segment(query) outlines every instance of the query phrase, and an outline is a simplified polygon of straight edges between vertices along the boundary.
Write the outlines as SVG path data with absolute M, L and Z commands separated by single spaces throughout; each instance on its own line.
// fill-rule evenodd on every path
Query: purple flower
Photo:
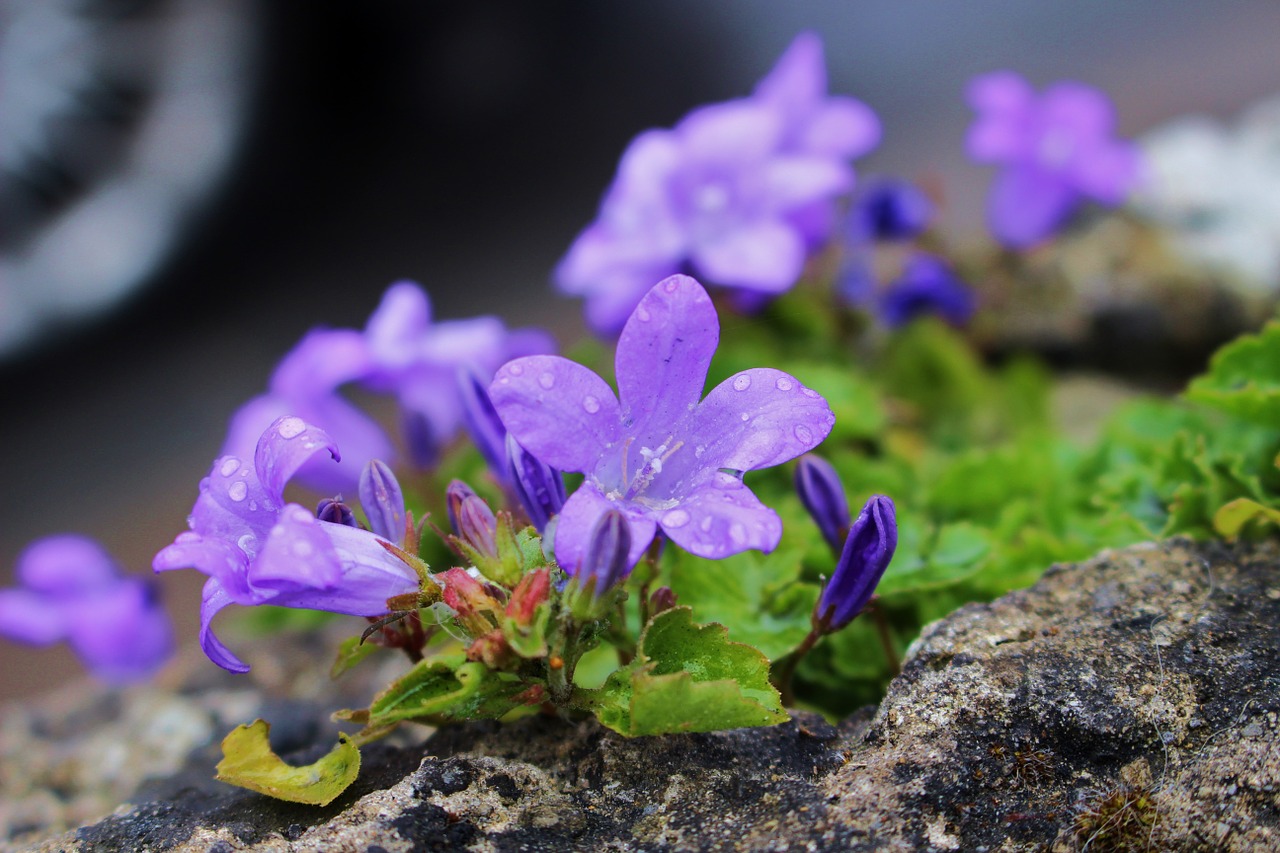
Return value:
M 404 546 L 406 535 L 406 510 L 404 496 L 398 481 L 389 467 L 380 460 L 375 459 L 366 464 L 361 474 L 358 489 L 361 505 L 369 521 L 369 527 L 377 535 L 399 546 Z
M 526 450 L 508 433 L 505 440 L 508 465 L 508 473 L 512 488 L 533 525 L 541 532 L 545 532 L 547 525 L 561 510 L 566 500 L 566 491 L 561 473 L 542 462 Z
M 595 222 L 579 235 L 554 272 L 560 290 L 587 298 L 587 320 L 598 333 L 615 334 L 654 281 L 687 268 L 708 282 L 769 297 L 789 289 L 800 278 L 809 249 L 829 236 L 838 197 L 852 188 L 854 175 L 848 160 L 874 145 L 879 133 L 873 114 L 853 98 L 827 98 L 820 43 L 813 35 L 802 36 L 751 97 L 698 108 L 672 128 L 641 133 L 627 148 Z
M 975 296 L 966 284 L 956 277 L 949 265 L 939 258 L 923 253 L 917 253 L 908 259 L 902 276 L 888 285 L 880 297 L 880 318 L 890 328 L 900 327 L 918 316 L 935 313 L 954 325 L 962 325 L 970 319 L 976 308 Z
M 806 454 L 800 458 L 795 471 L 795 486 L 800 499 L 833 551 L 839 553 L 850 524 L 850 514 L 842 483 L 837 472 L 830 462 L 814 454 Z
M 462 368 L 490 378 L 497 366 L 516 356 L 555 351 L 554 343 L 546 333 L 531 329 L 509 330 L 495 317 L 433 323 L 428 295 L 413 282 L 399 282 L 389 287 L 363 331 L 319 329 L 311 332 L 283 359 L 271 378 L 268 392 L 248 402 L 235 414 L 221 453 L 248 458 L 265 428 L 279 416 L 294 415 L 327 431 L 344 449 L 344 459 L 336 465 L 330 461 L 310 460 L 298 473 L 299 481 L 325 492 L 354 491 L 362 468 L 370 459 L 395 460 L 395 449 L 380 424 L 338 393 L 341 386 L 352 383 L 374 392 L 397 396 L 418 463 L 431 462 L 441 445 L 456 434 L 463 421 L 463 404 L 456 374 Z
M 592 527 L 580 571 L 580 580 L 584 587 L 592 581 L 592 594 L 594 599 L 598 600 L 628 575 L 633 565 L 629 560 L 631 550 L 630 527 L 623 513 L 614 508 L 603 513 Z
M 377 535 L 362 529 L 320 520 L 300 505 L 283 501 L 284 486 L 302 465 L 324 449 L 337 461 L 338 449 L 326 432 L 291 415 L 277 420 L 260 436 L 251 465 L 236 456 L 220 456 L 200 484 L 198 497 L 188 521 L 190 528 L 157 554 L 152 566 L 157 571 L 194 567 L 210 576 L 203 590 L 200 641 L 207 655 L 217 664 L 233 672 L 247 672 L 248 666 L 232 654 L 211 631 L 213 615 L 229 604 L 254 605 L 267 604 L 365 616 L 385 614 L 387 598 L 419 589 L 416 572 L 384 550 Z
M 898 535 L 894 503 L 887 496 L 875 495 L 866 503 L 849 531 L 832 576 L 824 588 L 815 608 L 814 621 L 825 634 L 846 626 L 864 609 L 890 562 L 896 549 Z
M 1113 139 L 1114 121 L 1113 108 L 1103 92 L 1076 82 L 1058 82 L 1037 96 L 1025 79 L 1007 70 L 981 75 L 970 82 L 966 97 L 978 116 L 968 133 L 967 150 L 975 161 L 1002 164 L 988 200 L 988 222 L 997 240 L 1011 248 L 1025 248 L 1051 235 L 1069 217 L 1083 199 L 1091 199 L 1110 206 L 1121 203 L 1140 178 L 1141 162 L 1138 148 L 1131 142 Z
M 121 684 L 142 681 L 154 674 L 170 657 L 174 649 L 171 623 L 161 604 L 155 584 L 147 580 L 123 576 L 119 568 L 99 543 L 79 535 L 58 535 L 34 541 L 20 554 L 16 571 L 20 587 L 0 590 L 0 636 L 31 645 L 45 645 L 66 640 L 93 675 L 109 684 Z
M 584 473 L 585 480 L 566 502 L 557 519 L 554 546 L 556 560 L 571 574 L 581 565 L 595 521 L 610 508 L 621 510 L 630 525 L 631 547 L 628 564 L 634 566 L 659 529 L 679 546 L 702 557 L 723 557 L 748 549 L 773 550 L 781 534 L 781 520 L 743 484 L 740 472 L 777 465 L 813 448 L 829 434 L 835 419 L 824 399 L 784 372 L 768 368 L 746 369 L 722 383 L 702 399 L 708 368 L 718 342 L 718 317 L 706 291 L 692 278 L 676 274 L 653 287 L 634 310 L 618 340 L 615 367 L 619 391 L 617 398 L 604 380 L 585 367 L 554 355 L 519 358 L 501 367 L 489 394 L 509 433 L 539 459 L 560 470 Z
M 854 201 L 849 218 L 850 238 L 859 243 L 874 241 L 892 241 L 910 239 L 922 233 L 928 225 L 934 213 L 934 205 L 922 189 L 907 181 L 885 178 L 866 186 Z

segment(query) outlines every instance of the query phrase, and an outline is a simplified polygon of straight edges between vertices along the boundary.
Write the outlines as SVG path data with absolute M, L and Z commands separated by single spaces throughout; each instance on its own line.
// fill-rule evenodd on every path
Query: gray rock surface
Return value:
M 217 739 L 189 755 L 182 771 L 147 782 L 111 815 L 74 831 L 10 848 L 37 850 L 325 851 L 526 850 L 952 850 L 961 851 L 1276 850 L 1280 843 L 1280 550 L 1274 543 L 1235 547 L 1174 541 L 1105 553 L 1088 562 L 1052 567 L 1038 584 L 989 604 L 966 606 L 923 632 L 882 704 L 835 726 L 802 711 L 775 728 L 625 740 L 589 722 L 573 724 L 542 716 L 507 725 L 471 724 L 440 730 L 422 742 L 380 743 L 366 749 L 362 774 L 354 787 L 325 809 L 283 803 L 211 781 Z M 307 762 L 328 746 L 320 705 L 299 702 L 295 746 L 314 730 L 315 743 L 286 757 Z

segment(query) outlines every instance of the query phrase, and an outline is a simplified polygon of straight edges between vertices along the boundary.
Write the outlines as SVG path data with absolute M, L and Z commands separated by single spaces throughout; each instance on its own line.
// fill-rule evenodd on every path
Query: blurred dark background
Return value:
M 411 278 L 428 288 L 441 319 L 494 312 L 516 325 L 547 325 L 565 339 L 581 333 L 580 306 L 552 292 L 549 272 L 578 230 L 587 223 L 627 141 L 644 128 L 670 125 L 696 104 L 747 94 L 800 29 L 816 29 L 825 39 L 832 92 L 862 97 L 882 118 L 885 138 L 859 169 L 938 179 L 947 190 L 944 228 L 979 236 L 981 201 L 990 170 L 966 163 L 961 144 L 971 114 L 961 98 L 966 79 L 979 72 L 1011 67 L 1039 86 L 1068 77 L 1103 87 L 1117 101 L 1121 134 L 1132 136 L 1187 112 L 1226 118 L 1280 88 L 1273 36 L 1280 31 L 1280 3 L 1243 0 L 1058 3 L 1018 0 L 716 3 L 622 2 L 331 3 L 234 0 L 9 0 L 0 13 L 0 464 L 9 484 L 0 527 L 0 581 L 8 584 L 20 548 L 36 536 L 75 530 L 100 538 L 130 572 L 147 573 L 152 555 L 179 531 L 235 406 L 263 389 L 275 362 L 313 325 L 361 326 L 388 283 Z M 79 671 L 66 649 L 28 650 L 0 641 L 0 698 L 42 691 Z M 161 579 L 184 639 L 193 639 L 201 574 L 170 573 Z

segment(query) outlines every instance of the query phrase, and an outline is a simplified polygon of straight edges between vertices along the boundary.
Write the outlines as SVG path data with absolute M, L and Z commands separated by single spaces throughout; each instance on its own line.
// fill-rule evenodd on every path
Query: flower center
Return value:
M 617 488 L 608 491 L 607 496 L 613 500 L 632 501 L 660 509 L 675 505 L 676 501 L 645 494 L 653 481 L 662 471 L 665 463 L 684 446 L 683 440 L 675 441 L 672 435 L 653 449 L 643 445 L 638 451 L 641 461 L 638 467 L 631 473 L 631 450 L 635 438 L 627 438 L 623 445 L 621 468 L 622 484 Z

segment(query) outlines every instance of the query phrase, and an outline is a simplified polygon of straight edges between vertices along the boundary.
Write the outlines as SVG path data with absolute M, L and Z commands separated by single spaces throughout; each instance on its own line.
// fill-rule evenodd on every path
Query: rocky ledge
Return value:
M 1036 585 L 988 604 L 967 606 L 925 630 L 882 704 L 833 726 L 813 714 L 796 713 L 789 724 L 767 729 L 627 740 L 591 724 L 535 717 L 509 725 L 474 724 L 441 729 L 422 742 L 380 743 L 366 749 L 361 778 L 326 809 L 282 803 L 212 781 L 217 737 L 189 754 L 181 770 L 149 779 L 112 815 L 41 841 L 38 825 L 10 831 L 9 849 L 45 851 L 112 850 L 158 851 L 699 850 L 1213 851 L 1280 850 L 1280 549 L 1273 543 L 1231 546 L 1174 541 L 1103 553 L 1089 562 L 1051 567 Z M 291 762 L 310 761 L 332 742 L 321 705 L 295 704 Z M 94 737 L 129 738 L 123 713 L 96 725 Z M 11 797 L 13 780 L 0 777 L 0 794 Z M 181 701 L 199 706 L 201 693 L 189 690 Z

